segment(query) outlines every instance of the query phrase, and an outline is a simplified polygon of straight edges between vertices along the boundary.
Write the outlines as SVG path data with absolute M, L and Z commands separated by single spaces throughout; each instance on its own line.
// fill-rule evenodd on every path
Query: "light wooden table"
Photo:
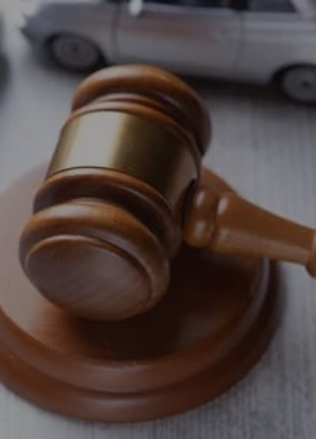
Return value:
M 316 282 L 310 279 L 301 267 L 285 265 L 282 270 L 288 301 L 281 327 L 269 350 L 254 371 L 230 392 L 212 404 L 182 416 L 165 421 L 133 426 L 102 426 L 64 419 L 41 411 L 0 386 L 0 439 L 96 439 L 100 438 L 193 439 L 203 438 L 222 439 L 314 439 L 316 429 Z M 225 85 L 195 84 L 207 101 L 212 115 L 214 132 L 212 147 L 205 161 L 249 199 L 292 219 L 316 227 L 316 109 L 299 108 L 285 102 L 268 90 Z M 7 69 L 3 68 L 0 76 L 3 83 L 0 94 L 0 186 L 1 190 L 12 180 L 31 167 L 50 156 L 54 148 L 61 125 L 68 112 L 71 97 L 81 78 L 55 71 L 36 62 L 21 36 L 8 25 L 6 46 L 8 57 Z

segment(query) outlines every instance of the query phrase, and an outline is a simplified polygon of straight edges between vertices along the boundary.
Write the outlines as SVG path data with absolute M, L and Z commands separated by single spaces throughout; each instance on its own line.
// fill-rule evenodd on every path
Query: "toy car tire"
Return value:
M 285 69 L 277 76 L 277 80 L 279 87 L 283 93 L 291 100 L 299 103 L 306 104 L 316 104 L 316 66 L 310 65 L 298 65 Z
M 61 34 L 50 39 L 48 43 L 48 52 L 52 60 L 59 66 L 67 70 L 85 73 L 91 72 L 99 68 L 104 62 L 103 57 L 98 47 L 92 42 L 80 36 L 65 34 Z

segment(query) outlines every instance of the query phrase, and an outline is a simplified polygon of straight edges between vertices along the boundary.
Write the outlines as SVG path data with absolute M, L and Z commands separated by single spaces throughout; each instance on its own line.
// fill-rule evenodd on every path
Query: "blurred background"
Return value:
M 281 326 L 269 350 L 256 368 L 240 383 L 226 395 L 215 402 L 185 415 L 165 421 L 133 426 L 101 426 L 63 419 L 42 411 L 19 399 L 0 385 L 0 438 L 10 439 L 23 438 L 107 438 L 164 438 L 261 439 L 288 439 L 292 438 L 311 439 L 315 437 L 316 421 L 316 374 L 315 370 L 316 350 L 316 283 L 308 277 L 303 269 L 292 265 L 282 265 L 282 272 L 287 293 L 287 306 Z M 281 215 L 310 226 L 316 227 L 316 106 L 298 104 L 285 99 L 275 88 L 238 82 L 203 79 L 186 74 L 185 78 L 205 100 L 210 112 L 213 128 L 213 139 L 204 163 L 222 176 L 245 197 Z M 38 163 L 48 159 L 54 150 L 61 126 L 69 112 L 72 95 L 85 74 L 69 72 L 38 56 L 18 28 L 20 1 L 1 0 L 0 8 L 3 19 L 2 52 L 0 68 L 0 185 L 1 191 L 17 177 Z

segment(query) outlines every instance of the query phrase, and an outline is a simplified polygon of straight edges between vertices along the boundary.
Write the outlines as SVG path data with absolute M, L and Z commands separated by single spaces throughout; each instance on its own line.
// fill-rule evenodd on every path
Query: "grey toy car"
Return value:
M 23 13 L 21 31 L 34 47 L 49 54 L 54 61 L 65 69 L 89 72 L 104 64 L 137 62 L 156 65 L 176 73 L 262 83 L 276 82 L 287 96 L 302 103 L 316 103 L 316 0 L 120 0 L 70 0 L 64 1 L 42 0 L 24 0 L 22 4 Z

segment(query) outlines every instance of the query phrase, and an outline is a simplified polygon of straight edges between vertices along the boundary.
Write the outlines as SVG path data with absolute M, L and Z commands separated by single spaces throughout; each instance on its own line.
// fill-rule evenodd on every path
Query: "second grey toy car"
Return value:
M 23 17 L 22 32 L 34 47 L 49 54 L 52 59 L 66 69 L 89 72 L 105 64 L 136 62 L 156 65 L 180 74 L 248 81 L 266 84 L 274 81 L 289 98 L 304 103 L 316 103 L 316 0 L 143 0 L 69 0 L 65 1 L 23 0 Z

